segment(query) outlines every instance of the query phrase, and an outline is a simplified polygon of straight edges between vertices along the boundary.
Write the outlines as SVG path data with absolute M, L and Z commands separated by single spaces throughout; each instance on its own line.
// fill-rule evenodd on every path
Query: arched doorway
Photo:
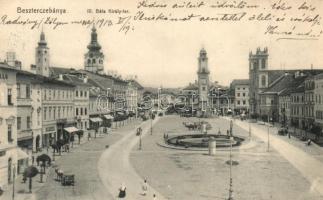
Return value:
M 39 144 L 40 140 L 40 136 L 38 135 L 37 135 L 36 140 L 36 150 L 37 152 L 40 147 Z
M 12 169 L 11 171 L 12 167 L 12 160 L 10 157 L 8 160 L 8 184 L 12 183 L 11 182 L 11 173 Z

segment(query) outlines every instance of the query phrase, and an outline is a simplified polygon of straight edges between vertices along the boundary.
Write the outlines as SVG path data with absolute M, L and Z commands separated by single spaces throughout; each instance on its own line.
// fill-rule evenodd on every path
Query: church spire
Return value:
M 90 44 L 86 47 L 91 51 L 98 51 L 102 48 L 101 47 L 98 42 L 97 38 L 97 34 L 96 30 L 95 25 L 93 25 L 91 35 L 91 39 Z
M 40 35 L 40 41 L 38 43 L 39 46 L 47 46 L 47 43 L 45 39 L 45 35 L 43 31 L 43 29 Z

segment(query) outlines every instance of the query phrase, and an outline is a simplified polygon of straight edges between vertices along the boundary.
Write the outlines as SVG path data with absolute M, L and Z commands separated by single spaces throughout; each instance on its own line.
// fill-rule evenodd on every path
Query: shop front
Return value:
M 59 140 L 63 140 L 65 144 L 69 142 L 71 138 L 69 133 L 66 130 L 65 132 L 65 128 L 70 127 L 76 127 L 76 122 L 74 121 L 69 121 L 66 119 L 61 119 L 57 120 L 57 139 Z
M 57 129 L 56 124 L 52 124 L 45 126 L 43 129 L 44 131 L 41 136 L 39 135 L 35 135 L 35 145 L 36 149 L 42 148 L 41 147 L 41 143 L 42 145 L 42 147 L 48 147 L 56 141 L 57 141 Z

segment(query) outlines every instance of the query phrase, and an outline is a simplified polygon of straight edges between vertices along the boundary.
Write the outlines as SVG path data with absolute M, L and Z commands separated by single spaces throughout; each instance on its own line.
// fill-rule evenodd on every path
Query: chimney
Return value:
M 16 56 L 15 52 L 8 52 L 6 53 L 7 59 L 7 64 L 10 66 L 15 67 Z
M 63 81 L 63 74 L 59 74 L 59 79 L 57 80 Z
M 21 70 L 22 65 L 21 61 L 15 60 L 15 66 L 14 64 L 15 68 L 16 68 L 20 70 Z

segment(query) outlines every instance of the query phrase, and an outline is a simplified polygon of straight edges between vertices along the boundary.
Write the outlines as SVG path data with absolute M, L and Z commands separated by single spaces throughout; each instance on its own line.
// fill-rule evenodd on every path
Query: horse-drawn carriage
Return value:
M 73 185 L 74 187 L 75 179 L 75 175 L 73 174 L 66 174 L 64 175 L 63 175 L 61 180 L 61 184 L 65 186 L 66 185 Z

